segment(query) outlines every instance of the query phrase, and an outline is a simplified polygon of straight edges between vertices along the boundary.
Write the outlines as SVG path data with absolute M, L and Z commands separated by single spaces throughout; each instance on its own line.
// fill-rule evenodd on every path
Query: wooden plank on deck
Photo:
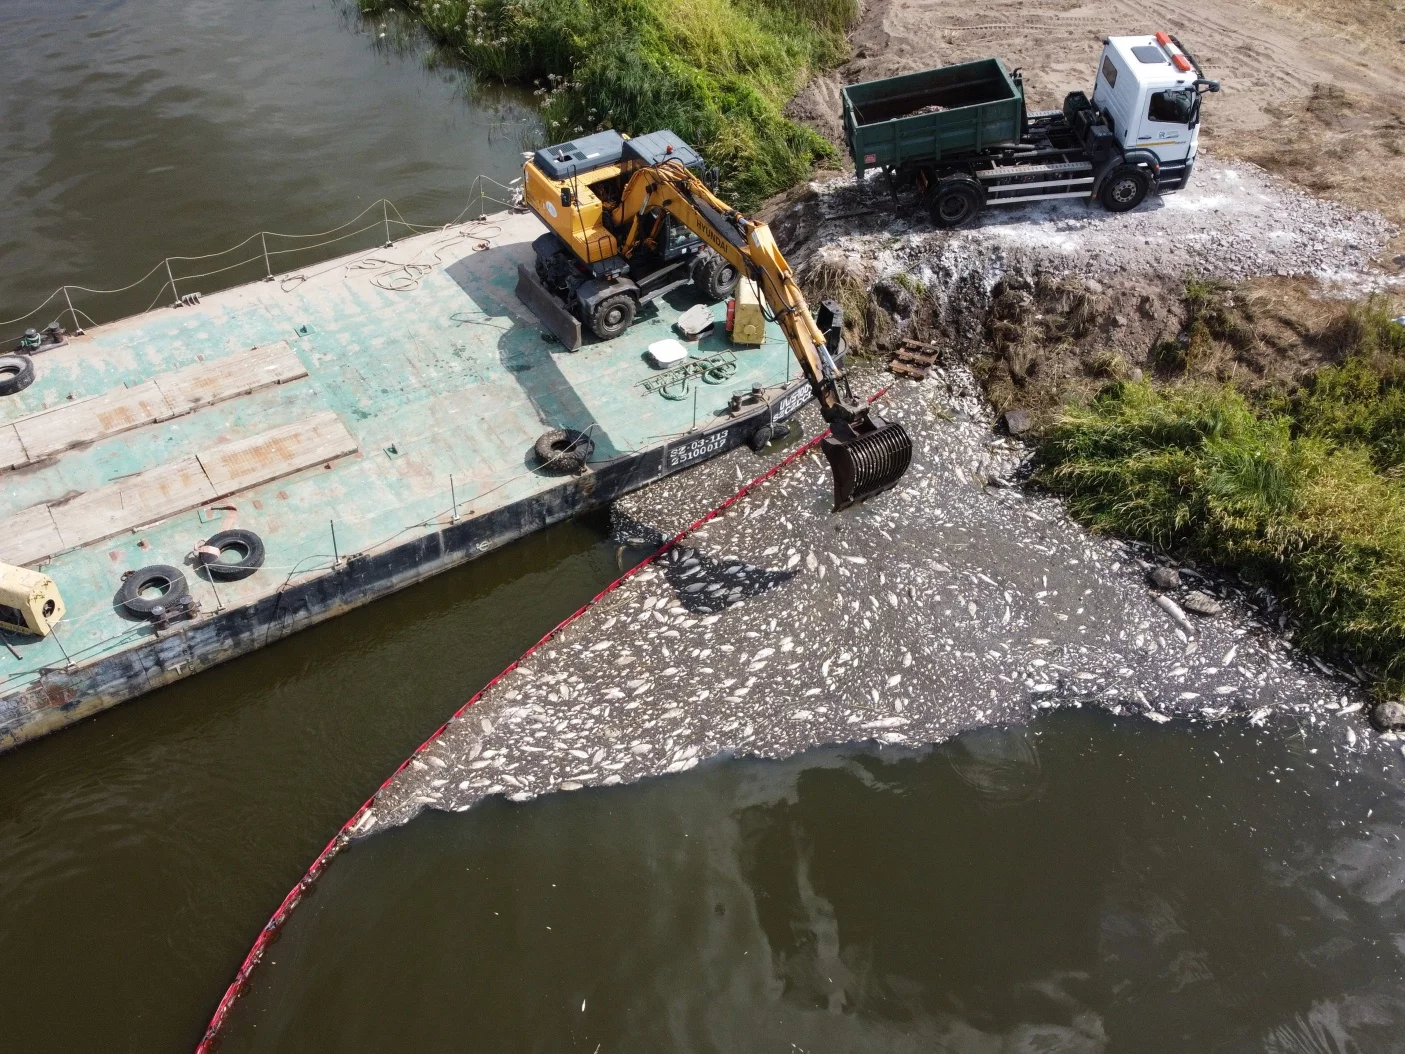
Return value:
M 0 427 L 0 470 L 21 466 L 27 463 L 28 459 L 26 452 L 17 432 L 11 423 Z
M 215 500 L 217 496 L 196 457 L 190 456 L 136 474 L 84 493 L 66 501 L 53 503 L 49 507 L 64 548 L 86 545 L 142 526 Z
M 50 410 L 17 420 L 14 425 L 30 460 L 39 460 L 73 447 L 171 417 L 171 412 L 160 389 L 153 380 L 130 388 L 117 388 L 94 397 L 60 405 Z
M 221 497 L 357 451 L 357 443 L 333 411 L 325 411 L 299 422 L 271 430 L 249 438 L 211 447 L 197 455 L 211 484 Z
M 286 340 L 225 356 L 212 362 L 200 362 L 154 379 L 174 415 L 309 375 L 297 356 Z
M 55 527 L 47 504 L 23 510 L 0 521 L 0 561 L 19 566 L 35 563 L 65 548 Z

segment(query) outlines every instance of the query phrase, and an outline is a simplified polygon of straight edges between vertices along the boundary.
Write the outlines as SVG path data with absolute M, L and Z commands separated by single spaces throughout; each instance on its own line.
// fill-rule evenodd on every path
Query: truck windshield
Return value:
M 1189 125 L 1195 114 L 1196 94 L 1192 89 L 1175 89 L 1156 92 L 1151 95 L 1148 115 L 1148 119 L 1156 122 Z

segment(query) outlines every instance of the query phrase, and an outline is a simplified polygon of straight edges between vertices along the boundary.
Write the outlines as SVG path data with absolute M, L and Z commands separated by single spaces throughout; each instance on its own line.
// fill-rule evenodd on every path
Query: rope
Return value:
M 766 471 L 741 487 L 731 496 L 678 533 L 633 568 L 618 577 L 576 611 L 561 621 L 525 652 L 472 696 L 413 752 L 397 768 L 342 826 L 286 896 L 261 930 L 219 1003 L 196 1050 L 196 1054 L 213 1054 L 218 1037 L 236 1000 L 244 991 L 266 948 L 279 932 L 304 895 L 315 883 L 332 860 L 350 841 L 352 831 L 371 808 L 376 798 L 413 760 L 436 742 L 452 722 L 460 717 L 488 692 L 561 632 L 642 570 L 656 562 L 698 529 L 718 516 L 759 486 L 817 447 L 830 432 L 826 429 Z M 870 403 L 887 392 L 885 387 L 873 396 Z
M 442 225 L 416 224 L 406 220 L 396 204 L 388 199 L 380 198 L 348 221 L 325 231 L 303 234 L 269 231 L 260 231 L 225 249 L 207 254 L 165 257 L 138 279 L 124 286 L 107 289 L 68 284 L 60 286 L 35 308 L 22 315 L 0 321 L 0 329 L 28 321 L 41 313 L 48 305 L 68 292 L 78 292 L 101 296 L 125 293 L 144 284 L 154 275 L 174 262 L 196 262 L 228 255 L 259 239 L 278 238 L 294 241 L 326 239 L 311 245 L 296 245 L 280 249 L 267 249 L 255 257 L 214 270 L 188 275 L 175 275 L 176 282 L 208 277 L 249 265 L 259 260 L 276 256 L 311 251 L 392 223 L 417 233 L 449 229 L 459 225 L 477 202 L 481 210 L 486 201 L 510 209 L 519 207 L 511 196 L 518 194 L 517 187 L 480 175 L 471 184 L 468 203 L 451 221 Z M 383 211 L 383 220 L 346 233 L 341 233 L 378 208 Z M 292 275 L 284 278 L 280 287 L 285 293 L 295 288 L 310 276 Z M 482 189 L 488 183 L 509 193 L 509 201 L 485 194 Z M 153 310 L 170 284 L 168 279 L 143 313 Z M 74 315 L 82 314 L 93 327 L 99 324 L 90 316 L 73 306 Z M 408 285 L 395 291 L 406 291 L 414 286 Z M 477 236 L 490 239 L 497 234 Z M 475 219 L 468 222 L 475 224 L 483 221 Z M 62 312 L 67 312 L 69 305 L 65 304 Z

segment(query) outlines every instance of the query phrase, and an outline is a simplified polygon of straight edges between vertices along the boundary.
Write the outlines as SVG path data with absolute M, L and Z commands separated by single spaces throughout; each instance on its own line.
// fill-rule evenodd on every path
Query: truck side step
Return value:
M 1003 184 L 987 187 L 988 200 L 997 200 L 994 195 L 1027 190 L 1054 187 L 1065 187 L 1072 188 L 1078 185 L 1086 187 L 1094 181 L 1092 176 L 1058 179 L 1036 182 Z
M 978 179 L 987 180 L 1036 175 L 1057 175 L 1091 171 L 1092 167 L 1091 163 L 1086 161 L 1078 161 L 1029 166 L 1017 165 L 1000 166 L 976 172 Z
M 1068 192 L 1030 195 L 1017 197 L 989 198 L 987 204 L 992 206 L 1006 204 L 1042 200 L 1065 198 L 1078 198 L 1087 201 L 1091 196 L 1087 189 Z

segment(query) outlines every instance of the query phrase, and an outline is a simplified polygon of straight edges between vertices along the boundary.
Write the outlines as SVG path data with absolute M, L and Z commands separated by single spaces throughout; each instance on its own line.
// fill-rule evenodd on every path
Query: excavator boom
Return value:
M 724 203 L 687 166 L 675 159 L 636 170 L 625 187 L 615 214 L 618 227 L 629 229 L 620 249 L 627 254 L 644 217 L 654 209 L 662 209 L 684 225 L 712 249 L 757 284 L 810 386 L 830 431 L 820 446 L 830 465 L 834 483 L 834 510 L 839 511 L 893 487 L 904 474 L 911 463 L 912 442 L 900 423 L 884 421 L 853 396 L 829 346 L 767 225 L 744 216 Z

